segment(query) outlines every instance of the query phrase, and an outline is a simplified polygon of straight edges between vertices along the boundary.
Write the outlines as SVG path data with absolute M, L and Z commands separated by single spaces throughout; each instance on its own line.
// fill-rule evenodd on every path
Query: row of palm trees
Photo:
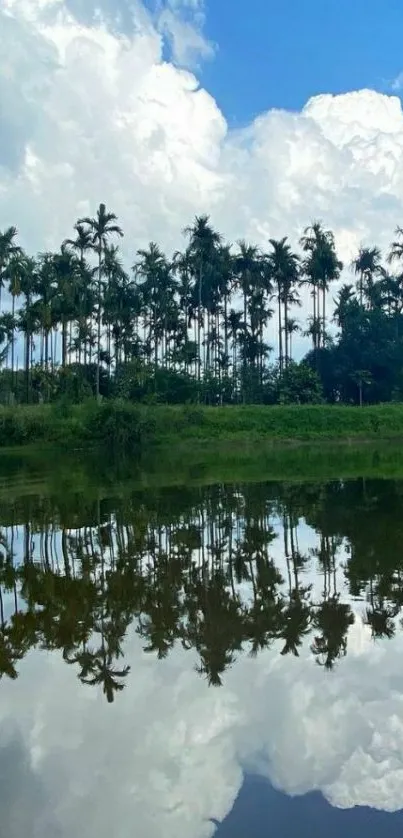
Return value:
M 229 380 L 234 390 L 246 392 L 242 382 L 252 375 L 261 385 L 272 346 L 267 342 L 268 324 L 276 309 L 277 357 L 280 374 L 288 367 L 293 354 L 292 340 L 297 331 L 310 336 L 315 353 L 328 344 L 328 290 L 340 277 L 343 266 L 338 257 L 333 233 L 317 221 L 306 228 L 300 240 L 301 252 L 295 253 L 287 237 L 269 240 L 267 251 L 241 240 L 235 248 L 224 242 L 206 215 L 197 216 L 185 230 L 186 246 L 169 259 L 154 241 L 139 251 L 130 271 L 125 267 L 117 244 L 124 234 L 115 215 L 100 204 L 95 216 L 78 219 L 73 236 L 65 239 L 59 251 L 28 256 L 18 243 L 16 227 L 10 227 L 0 234 L 0 289 L 5 289 L 11 302 L 0 314 L 0 341 L 3 363 L 10 365 L 12 380 L 22 364 L 17 352 L 19 333 L 24 337 L 24 363 L 28 394 L 30 368 L 37 363 L 46 373 L 71 363 L 96 366 L 95 391 L 99 397 L 101 371 L 105 369 L 110 377 L 121 364 L 136 360 L 152 367 L 178 371 L 191 376 L 199 383 L 208 376 Z M 353 263 L 361 306 L 365 294 L 381 273 L 400 290 L 400 277 L 391 277 L 382 266 L 378 248 L 362 248 Z M 301 291 L 306 285 L 312 300 L 312 311 L 304 327 L 292 315 L 301 304 Z M 398 240 L 392 244 L 390 258 L 403 259 L 403 232 L 400 228 Z

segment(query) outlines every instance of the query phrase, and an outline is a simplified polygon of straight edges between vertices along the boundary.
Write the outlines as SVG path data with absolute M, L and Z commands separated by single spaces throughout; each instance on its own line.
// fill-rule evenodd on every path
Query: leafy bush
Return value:
M 185 405 L 182 412 L 183 417 L 186 423 L 190 425 L 203 425 L 205 421 L 205 414 L 202 408 L 191 404 L 189 405 Z
M 82 419 L 83 431 L 86 438 L 94 443 L 101 442 L 114 451 L 125 451 L 138 449 L 152 434 L 155 429 L 155 423 L 144 409 L 135 407 L 122 401 L 107 401 L 100 404 L 93 402 L 87 403 Z

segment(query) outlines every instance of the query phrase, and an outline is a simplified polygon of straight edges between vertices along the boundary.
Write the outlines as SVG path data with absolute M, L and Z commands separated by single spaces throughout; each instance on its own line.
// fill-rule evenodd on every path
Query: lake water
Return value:
M 222 483 L 141 489 L 127 482 L 107 491 L 94 478 L 84 487 L 73 477 L 61 486 L 56 469 L 52 480 L 10 478 L 3 468 L 0 501 L 0 835 L 4 838 L 134 838 L 226 838 L 357 837 L 402 836 L 403 824 L 403 481 L 375 479 L 285 482 Z

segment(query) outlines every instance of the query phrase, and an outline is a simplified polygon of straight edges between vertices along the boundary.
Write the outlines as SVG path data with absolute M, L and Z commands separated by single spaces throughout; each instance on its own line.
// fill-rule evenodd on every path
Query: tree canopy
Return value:
M 62 396 L 78 401 L 90 395 L 179 403 L 193 401 L 214 405 L 222 404 L 324 401 L 357 404 L 403 400 L 403 234 L 400 226 L 384 260 L 378 246 L 361 247 L 349 268 L 352 282 L 341 282 L 343 266 L 337 254 L 334 233 L 316 220 L 302 232 L 298 253 L 294 251 L 288 238 L 269 239 L 265 248 L 243 240 L 234 245 L 226 243 L 207 215 L 199 215 L 183 232 L 183 248 L 168 258 L 155 241 L 135 252 L 130 269 L 124 262 L 118 244 L 124 233 L 115 214 L 101 203 L 93 217 L 80 218 L 58 251 L 28 255 L 18 242 L 18 230 L 12 225 L 0 233 L 0 395 L 1 402 L 51 401 Z M 310 336 L 312 349 L 297 363 L 293 355 L 296 334 Z M 312 301 L 311 313 L 301 319 L 301 297 L 306 289 Z

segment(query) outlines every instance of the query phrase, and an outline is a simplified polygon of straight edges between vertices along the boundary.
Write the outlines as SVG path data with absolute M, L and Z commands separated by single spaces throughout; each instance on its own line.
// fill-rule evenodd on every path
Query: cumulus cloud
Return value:
M 214 57 L 216 47 L 211 41 L 207 40 L 204 34 L 205 16 L 203 0 L 167 0 L 159 5 L 159 12 L 157 16 L 157 23 L 159 31 L 167 37 L 171 45 L 172 59 L 177 65 L 197 68 L 201 60 L 210 59 Z
M 180 231 L 196 213 L 209 212 L 213 222 L 231 242 L 244 237 L 266 246 L 268 237 L 289 236 L 295 246 L 303 226 L 318 217 L 335 232 L 341 258 L 348 264 L 361 243 L 375 243 L 385 249 L 401 216 L 403 195 L 403 114 L 399 98 L 365 90 L 337 96 L 325 95 L 312 98 L 300 112 L 269 110 L 240 131 L 230 131 L 224 115 L 209 92 L 200 87 L 196 75 L 183 66 L 212 52 L 203 35 L 204 13 L 201 0 L 166 0 L 143 6 L 139 0 L 101 0 L 96 4 L 82 0 L 0 0 L 0 102 L 1 124 L 0 179 L 0 228 L 12 223 L 19 227 L 24 245 L 33 250 L 56 247 L 69 231 L 78 216 L 94 211 L 101 200 L 117 213 L 125 230 L 124 255 L 132 263 L 136 249 L 155 239 L 170 252 L 181 245 Z M 166 59 L 166 34 L 172 42 L 171 60 Z

